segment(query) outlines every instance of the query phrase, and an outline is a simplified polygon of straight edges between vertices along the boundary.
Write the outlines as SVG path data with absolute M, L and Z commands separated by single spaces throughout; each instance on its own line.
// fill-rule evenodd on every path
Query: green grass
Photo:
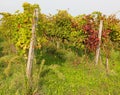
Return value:
M 35 58 L 39 58 L 38 62 L 34 63 L 33 70 L 33 87 L 31 91 L 31 95 L 35 95 L 35 93 L 39 93 L 39 95 L 119 95 L 120 93 L 120 66 L 119 51 L 112 51 L 111 55 L 112 55 L 110 59 L 109 60 L 109 68 L 110 68 L 109 72 L 106 72 L 105 63 L 105 58 L 102 58 L 103 63 L 101 66 L 100 64 L 96 66 L 92 63 L 95 63 L 89 59 L 87 63 L 86 64 L 86 59 L 84 56 L 80 57 L 75 54 L 74 52 L 70 51 L 66 51 L 65 53 L 61 50 L 57 50 L 59 51 L 55 51 L 55 53 L 51 54 L 52 53 L 47 54 L 46 52 L 42 52 L 42 54 L 38 57 Z M 25 61 L 22 61 L 22 58 L 15 55 L 7 55 L 9 56 L 4 56 L 0 58 L 0 95 L 29 95 L 29 89 L 25 73 L 26 63 Z M 45 59 L 45 64 L 42 65 L 40 64 L 42 59 Z M 79 61 L 77 64 L 75 64 L 76 60 Z
M 119 75 L 120 74 L 111 74 L 112 72 L 109 74 L 106 73 L 103 67 L 97 66 L 96 67 L 90 64 L 83 65 L 83 64 L 76 67 L 74 67 L 67 65 L 60 67 L 59 70 L 63 73 L 64 77 L 63 79 L 59 79 L 58 77 L 53 74 L 52 74 L 49 72 L 46 76 L 44 80 L 46 80 L 43 86 L 44 89 L 46 93 L 45 95 L 110 95 L 119 95 L 120 91 L 119 89 L 120 87 L 118 84 L 120 84 L 120 81 L 118 79 L 120 78 Z M 103 69 L 100 69 L 101 68 Z

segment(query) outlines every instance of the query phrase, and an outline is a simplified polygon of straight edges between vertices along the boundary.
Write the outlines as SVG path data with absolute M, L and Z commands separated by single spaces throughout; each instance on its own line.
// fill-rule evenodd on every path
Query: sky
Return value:
M 25 1 L 26 2 L 33 4 L 35 3 L 39 4 L 40 8 L 41 8 L 41 12 L 48 15 L 49 14 L 56 14 L 57 12 L 57 10 L 67 10 L 71 15 L 76 16 L 82 14 L 89 14 L 93 12 L 94 11 L 99 11 L 107 15 L 113 14 L 117 12 L 117 15 L 120 19 L 120 12 L 117 11 L 119 11 L 120 9 L 120 0 L 1 0 L 0 7 L 0 12 L 8 12 L 13 13 L 17 10 L 23 11 L 22 5 Z

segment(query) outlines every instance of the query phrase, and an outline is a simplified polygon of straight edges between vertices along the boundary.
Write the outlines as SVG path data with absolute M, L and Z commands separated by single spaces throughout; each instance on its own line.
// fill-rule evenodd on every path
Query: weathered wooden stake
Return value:
M 107 56 L 106 58 L 106 71 L 108 74 L 109 70 L 109 61 Z
M 38 9 L 35 9 L 34 11 L 33 18 L 32 31 L 32 35 L 30 45 L 28 56 L 27 66 L 26 70 L 26 74 L 29 81 L 31 80 L 32 76 L 32 67 L 34 55 L 34 49 L 35 43 L 35 39 L 36 35 L 35 37 L 36 28 L 38 19 Z
M 99 27 L 98 39 L 99 37 L 99 42 L 98 46 L 96 50 L 96 56 L 95 63 L 97 66 L 99 59 L 100 51 L 101 39 L 102 33 L 103 21 L 101 19 Z

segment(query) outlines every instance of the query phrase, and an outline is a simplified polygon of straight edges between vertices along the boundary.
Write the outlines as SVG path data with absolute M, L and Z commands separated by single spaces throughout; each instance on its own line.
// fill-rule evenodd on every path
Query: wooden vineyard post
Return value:
M 106 57 L 106 71 L 108 74 L 109 70 L 109 63 L 108 65 L 109 61 L 108 63 L 108 57 Z
M 96 55 L 95 64 L 97 65 L 99 60 L 100 52 L 101 39 L 102 33 L 103 24 L 103 20 L 100 21 L 99 29 L 98 38 L 99 38 L 99 42 L 98 46 L 96 50 Z
M 32 75 L 32 67 L 34 55 L 34 51 L 35 41 L 36 37 L 35 39 L 36 35 L 35 37 L 36 32 L 35 34 L 36 30 L 36 29 L 38 18 L 38 11 L 37 7 L 34 11 L 33 17 L 32 30 L 32 37 L 31 38 L 29 51 L 28 56 L 27 66 L 26 70 L 26 74 L 29 81 L 31 81 Z

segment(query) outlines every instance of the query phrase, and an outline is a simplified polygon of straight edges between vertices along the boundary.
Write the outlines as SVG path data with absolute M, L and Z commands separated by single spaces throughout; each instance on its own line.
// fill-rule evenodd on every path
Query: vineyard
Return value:
M 46 15 L 41 12 L 39 5 L 35 4 L 24 3 L 22 7 L 25 11 L 21 12 L 18 10 L 13 14 L 4 12 L 0 12 L 0 14 L 2 17 L 0 20 L 0 95 L 119 95 L 120 93 L 120 58 L 120 19 L 113 14 L 108 16 L 100 12 L 96 11 L 90 14 L 84 14 L 76 16 L 73 16 L 65 10 L 58 10 L 58 13 L 54 15 Z M 32 47 L 34 52 L 32 60 L 31 76 L 30 83 L 28 78 L 26 75 L 26 71 L 27 63 L 29 58 L 28 54 L 30 51 L 31 39 L 34 34 L 34 43 Z M 37 17 L 34 13 L 35 9 L 37 9 Z M 32 33 L 33 29 L 35 29 L 35 33 Z M 32 26 L 35 24 L 35 27 Z

